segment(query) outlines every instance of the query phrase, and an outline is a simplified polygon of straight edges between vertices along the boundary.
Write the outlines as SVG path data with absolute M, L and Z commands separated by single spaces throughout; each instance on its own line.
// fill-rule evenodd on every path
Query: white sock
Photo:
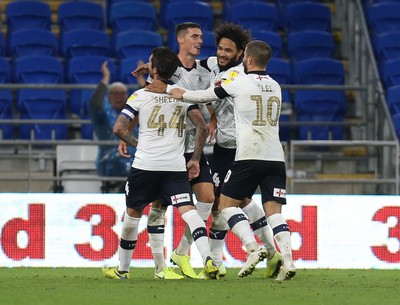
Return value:
M 149 241 L 152 253 L 155 266 L 156 272 L 159 272 L 167 266 L 164 257 L 164 236 L 165 222 L 164 218 L 165 214 L 165 210 L 163 209 L 155 208 L 151 207 L 148 216 L 147 226 Z
M 275 246 L 274 241 L 271 230 L 269 226 L 263 209 L 252 199 L 249 204 L 242 209 L 249 219 L 250 225 L 254 232 L 259 238 L 263 243 L 265 247 L 268 252 L 268 258 L 272 258 L 276 251 L 276 247 Z
M 120 243 L 119 248 L 119 262 L 120 262 L 118 270 L 121 271 L 129 271 L 131 259 L 135 248 L 138 236 L 138 225 L 141 218 L 135 218 L 130 216 L 125 212 L 121 235 Z
M 182 214 L 182 219 L 186 222 L 189 227 L 193 237 L 193 239 L 203 259 L 204 265 L 208 257 L 211 257 L 211 254 L 208 241 L 207 231 L 204 222 L 199 215 L 196 209 L 188 211 Z
M 291 237 L 289 228 L 286 222 L 283 218 L 282 214 L 278 213 L 269 216 L 267 220 L 272 228 L 274 235 L 276 241 L 279 247 L 283 259 L 283 263 L 288 266 L 292 263 L 293 259 L 292 258 Z
M 176 249 L 176 253 L 180 255 L 188 255 L 189 253 L 190 248 L 193 241 L 193 238 L 190 229 L 188 225 L 186 225 L 184 232 L 184 234 L 181 239 Z
M 242 243 L 246 248 L 248 252 L 252 252 L 258 250 L 259 246 L 256 240 L 253 232 L 250 227 L 250 225 L 246 217 L 240 209 L 236 207 L 229 207 L 222 210 L 221 214 L 228 224 L 233 233 L 240 239 Z
M 210 247 L 212 258 L 217 266 L 221 265 L 223 261 L 223 252 L 225 240 L 225 237 L 229 229 L 229 227 L 227 223 L 219 211 L 212 211 L 212 222 L 209 235 L 209 239 Z
M 214 203 L 208 203 L 197 201 L 196 206 L 196 208 L 200 217 L 206 222 L 208 219 L 211 213 L 212 208 L 213 204 Z

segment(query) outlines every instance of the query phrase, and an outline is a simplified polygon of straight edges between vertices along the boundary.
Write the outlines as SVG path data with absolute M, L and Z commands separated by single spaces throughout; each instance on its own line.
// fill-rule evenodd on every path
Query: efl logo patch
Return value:
M 181 193 L 183 194 L 178 194 L 170 197 L 171 199 L 172 205 L 173 205 L 186 202 L 190 202 L 190 194 L 188 193 Z
M 229 77 L 233 79 L 237 77 L 239 75 L 239 71 L 234 70 L 234 71 L 229 72 Z
M 286 191 L 285 189 L 275 188 L 274 188 L 273 192 L 273 196 L 275 197 L 282 198 L 286 198 Z
M 135 94 L 134 92 L 128 99 L 127 101 L 130 102 L 128 101 L 133 101 L 137 96 L 136 92 Z

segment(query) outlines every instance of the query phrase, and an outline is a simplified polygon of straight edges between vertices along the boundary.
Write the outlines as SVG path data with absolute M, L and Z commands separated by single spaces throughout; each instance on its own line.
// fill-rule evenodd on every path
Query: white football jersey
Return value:
M 232 149 L 236 148 L 236 138 L 235 131 L 236 133 L 235 125 L 233 103 L 233 98 L 229 96 L 229 97 L 224 98 L 222 102 L 218 101 L 213 101 L 211 104 L 213 109 L 214 109 L 217 121 L 216 139 L 216 143 L 220 146 L 226 148 Z M 218 65 L 217 58 L 215 57 L 211 57 L 207 59 L 207 64 L 211 71 L 211 83 L 213 84 L 217 81 L 228 77 L 226 71 L 221 71 Z M 234 67 L 242 71 L 243 71 L 243 65 Z
M 235 160 L 248 160 L 252 159 L 274 161 L 285 161 L 284 156 L 284 152 L 279 137 L 279 119 L 281 108 L 281 89 L 278 83 L 264 72 L 250 73 L 249 74 L 241 73 L 235 67 L 227 71 L 229 77 L 220 85 L 229 95 L 233 97 L 234 112 L 236 125 L 236 132 L 237 148 Z
M 168 94 L 159 94 L 140 89 L 132 94 L 128 99 L 125 107 L 121 113 L 132 120 L 138 113 L 139 117 L 139 139 L 135 157 L 131 166 L 139 169 L 153 171 L 186 171 L 186 164 L 184 154 L 186 116 L 188 106 L 185 102 L 171 98 Z

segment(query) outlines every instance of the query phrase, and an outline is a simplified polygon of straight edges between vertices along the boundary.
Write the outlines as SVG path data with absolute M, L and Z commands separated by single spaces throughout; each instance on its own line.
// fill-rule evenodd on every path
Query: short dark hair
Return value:
M 268 44 L 263 41 L 259 40 L 253 40 L 248 43 L 246 47 L 246 53 L 252 57 L 256 65 L 264 67 L 267 65 L 271 56 L 271 48 Z
M 251 36 L 251 32 L 248 30 L 243 29 L 243 27 L 237 24 L 231 23 L 224 23 L 214 30 L 214 31 L 216 35 L 216 40 L 217 46 L 222 38 L 226 38 L 232 40 L 235 44 L 238 50 L 244 50 L 247 43 L 252 39 Z
M 167 47 L 155 47 L 152 52 L 152 67 L 157 69 L 158 75 L 162 78 L 166 80 L 170 79 L 176 70 L 178 66 L 178 59 L 177 55 L 174 51 Z
M 197 23 L 191 22 L 184 22 L 179 24 L 178 24 L 175 29 L 175 33 L 176 35 L 177 36 L 182 34 L 182 32 L 186 31 L 191 28 L 197 28 L 201 30 L 201 25 Z

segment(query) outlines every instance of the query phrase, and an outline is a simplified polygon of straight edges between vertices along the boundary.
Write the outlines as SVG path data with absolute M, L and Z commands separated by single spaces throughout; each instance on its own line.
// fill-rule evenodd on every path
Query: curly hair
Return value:
M 216 40 L 217 46 L 222 38 L 227 38 L 233 41 L 235 44 L 238 50 L 244 50 L 247 43 L 252 40 L 251 34 L 252 33 L 248 30 L 243 29 L 243 27 L 237 24 L 231 23 L 224 23 L 214 30 L 214 31 L 216 35 Z

